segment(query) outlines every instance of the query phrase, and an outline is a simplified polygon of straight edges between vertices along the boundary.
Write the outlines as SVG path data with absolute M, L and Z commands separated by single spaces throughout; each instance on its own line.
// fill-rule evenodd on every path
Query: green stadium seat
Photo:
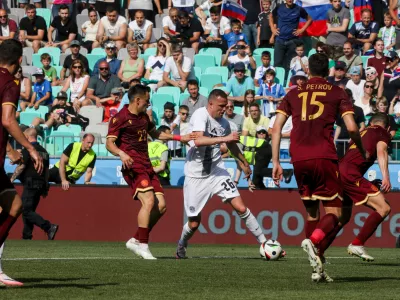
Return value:
M 108 156 L 108 151 L 105 144 L 94 144 L 92 148 L 98 157 L 104 157 Z
M 162 94 L 156 93 L 152 95 L 151 99 L 152 107 L 157 109 L 159 116 L 162 115 L 163 115 L 164 109 L 164 105 L 166 102 L 170 102 L 174 103 L 174 99 L 172 95 L 166 94 Z
M 38 113 L 40 114 L 40 118 L 44 119 L 46 114 L 50 111 L 49 110 L 48 106 L 39 106 L 39 107 L 36 111 L 33 107 L 31 108 L 26 108 L 25 112 L 34 113 Z
M 285 79 L 285 69 L 281 67 L 276 67 L 275 70 L 276 74 L 275 81 L 280 84 L 283 85 L 284 85 Z
M 190 94 L 185 92 L 185 93 L 180 94 L 179 105 L 182 105 L 183 101 L 189 97 L 190 95 Z
M 54 66 L 55 70 L 56 68 L 57 73 L 57 77 L 60 78 L 61 74 L 61 69 L 62 71 L 63 66 Z
M 311 49 L 308 54 L 308 58 L 309 57 L 314 54 L 316 53 L 316 49 Z
M 202 72 L 202 68 L 198 67 L 194 66 L 196 67 L 193 67 L 193 70 L 197 81 L 200 82 L 200 78 L 202 74 L 203 70 Z
M 152 109 L 153 123 L 157 126 L 161 125 L 159 123 L 159 115 L 158 108 L 154 107 L 152 107 Z
M 243 107 L 241 107 L 235 106 L 234 109 L 234 113 L 237 113 L 235 114 L 241 115 L 242 113 Z
M 44 53 L 48 53 L 52 58 L 52 65 L 54 66 L 58 66 L 60 63 L 61 50 L 59 48 L 55 47 L 43 47 L 45 48 L 41 48 L 38 50 L 38 54 L 39 56 Z
M 209 91 L 212 90 L 214 85 L 219 84 L 223 82 L 222 79 L 221 75 L 217 74 L 203 74 L 201 75 L 200 86 L 202 87 L 206 87 Z
M 55 155 L 61 155 L 64 150 L 69 144 L 74 142 L 74 133 L 72 132 L 64 132 L 57 130 L 58 131 L 53 131 L 49 137 L 47 138 L 46 147 L 46 149 L 48 144 L 53 144 L 54 151 Z
M 208 88 L 204 87 L 200 87 L 199 89 L 199 93 L 205 97 L 208 98 L 210 91 L 209 92 Z
M 32 57 L 32 65 L 39 68 L 42 68 L 43 65 L 42 65 L 40 57 L 42 55 L 35 53 L 37 54 L 33 54 Z
M 53 98 L 56 98 L 58 93 L 62 90 L 63 86 L 52 86 L 52 94 Z
M 253 54 L 254 56 L 256 55 L 261 57 L 262 52 L 267 51 L 269 51 L 271 55 L 271 63 L 275 62 L 274 61 L 274 48 L 258 48 L 254 50 Z
M 147 48 L 144 52 L 144 54 L 152 56 L 150 55 L 156 55 L 157 49 L 156 47 L 151 47 L 153 48 Z
M 49 28 L 51 23 L 51 10 L 46 8 L 36 8 L 36 12 L 37 16 L 40 16 L 44 18 L 46 22 L 47 28 Z
M 217 67 L 209 67 L 205 70 L 204 74 L 219 74 L 222 78 L 222 82 L 226 83 L 228 81 L 229 77 L 229 70 L 227 67 L 223 66 L 219 66 Z
M 195 63 L 193 64 L 197 67 L 200 67 L 203 73 L 208 67 L 212 67 L 216 66 L 215 59 L 216 58 L 212 55 L 206 54 L 196 54 L 194 58 Z
M 92 72 L 95 65 L 98 60 L 104 58 L 104 55 L 98 54 L 88 54 L 86 57 L 88 61 L 90 72 Z
M 140 54 L 139 57 L 144 59 L 144 65 L 146 66 L 148 59 L 151 55 L 146 53 L 144 54 Z
M 157 90 L 157 94 L 165 94 L 172 95 L 174 100 L 173 103 L 175 103 L 177 106 L 179 103 L 179 98 L 181 93 L 180 88 L 171 86 L 166 86 L 168 87 L 161 87 Z
M 214 56 L 215 60 L 215 64 L 216 66 L 220 66 L 222 61 L 222 50 L 218 48 L 204 48 L 199 50 L 199 54 L 211 55 Z
M 40 118 L 41 116 L 40 112 L 27 112 L 25 111 L 20 113 L 20 124 L 26 125 L 29 126 L 36 117 Z
M 366 68 L 368 64 L 368 60 L 373 56 L 361 56 L 362 61 L 364 69 L 365 68 Z
M 255 60 L 257 68 L 258 67 L 262 65 L 261 55 L 253 55 L 253 59 Z M 272 63 L 274 62 L 272 61 L 271 61 Z
M 75 142 L 79 142 L 80 140 L 80 135 L 82 131 L 82 129 L 80 125 L 72 124 L 68 125 L 61 125 L 58 127 L 56 132 L 60 133 L 60 132 L 64 133 L 65 132 L 69 132 L 73 133 L 74 138 Z
M 91 54 L 94 55 L 102 55 L 102 57 L 105 57 L 106 55 L 106 51 L 102 48 L 94 48 L 93 50 L 92 48 Z

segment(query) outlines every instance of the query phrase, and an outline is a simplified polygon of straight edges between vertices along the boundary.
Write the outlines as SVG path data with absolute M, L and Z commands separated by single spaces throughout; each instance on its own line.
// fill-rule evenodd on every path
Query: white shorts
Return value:
M 209 176 L 205 178 L 201 178 L 185 177 L 184 188 L 184 205 L 187 217 L 191 217 L 198 216 L 201 212 L 208 200 L 214 195 L 221 197 L 223 202 L 236 197 L 240 196 L 240 195 L 236 186 L 233 182 L 230 175 L 227 170 L 219 168 Z

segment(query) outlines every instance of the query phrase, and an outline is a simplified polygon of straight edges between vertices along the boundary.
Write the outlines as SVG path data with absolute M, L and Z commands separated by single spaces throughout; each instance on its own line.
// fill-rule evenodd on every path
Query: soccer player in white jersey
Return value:
M 223 202 L 229 203 L 242 219 L 260 244 L 266 241 L 259 224 L 254 216 L 246 206 L 241 198 L 237 188 L 231 179 L 231 177 L 225 167 L 221 157 L 220 144 L 225 142 L 233 155 L 238 158 L 239 163 L 247 179 L 251 174 L 251 170 L 247 162 L 236 144 L 239 140 L 239 136 L 237 132 L 231 132 L 229 122 L 223 118 L 226 108 L 228 102 L 226 93 L 221 90 L 217 89 L 210 93 L 207 107 L 200 108 L 195 111 L 190 120 L 190 127 L 191 131 L 196 137 L 194 141 L 188 142 L 191 147 L 187 155 L 184 171 L 185 175 L 184 192 L 184 205 L 186 213 L 188 217 L 188 221 L 183 227 L 181 237 L 178 243 L 176 254 L 176 259 L 186 258 L 186 250 L 188 242 L 200 225 L 201 219 L 201 211 L 209 199 L 215 194 L 221 197 Z

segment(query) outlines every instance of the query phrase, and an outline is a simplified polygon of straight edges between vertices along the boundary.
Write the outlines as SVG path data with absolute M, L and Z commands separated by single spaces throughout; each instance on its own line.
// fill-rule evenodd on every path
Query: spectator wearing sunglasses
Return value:
M 87 58 L 79 52 L 81 46 L 79 41 L 75 40 L 71 42 L 70 46 L 71 54 L 66 57 L 63 64 L 63 67 L 60 73 L 60 80 L 63 81 L 65 80 L 67 70 L 69 70 L 70 69 L 73 62 L 75 60 L 79 59 L 83 64 L 86 71 L 89 72 L 89 66 Z
M 375 99 L 373 96 L 374 83 L 366 81 L 364 87 L 364 93 L 361 99 L 362 100 L 356 101 L 355 100 L 354 105 L 361 107 L 365 116 L 372 112 L 372 106 L 375 106 L 374 101 L 375 103 Z
M 121 66 L 121 62 L 117 57 L 117 48 L 115 43 L 113 42 L 109 42 L 105 43 L 106 56 L 105 57 L 98 60 L 95 64 L 93 68 L 92 75 L 98 75 L 99 73 L 99 64 L 104 61 L 108 62 L 110 69 L 110 73 L 114 75 L 117 75 L 119 70 Z
M 110 67 L 106 60 L 99 63 L 99 74 L 95 75 L 90 78 L 89 85 L 86 94 L 86 98 L 92 100 L 92 103 L 98 107 L 102 107 L 102 102 L 115 99 L 111 95 L 112 90 L 117 87 L 121 87 L 121 83 L 119 79 L 116 75 L 110 73 Z
M 17 35 L 18 27 L 15 21 L 9 19 L 6 10 L 2 9 L 0 9 L 0 44 L 5 40 L 17 38 L 18 37 Z
M 382 74 L 380 79 L 380 83 L 377 96 L 379 97 L 385 96 L 390 102 L 397 94 L 398 89 L 400 89 L 400 75 L 398 71 L 397 73 L 397 68 L 400 61 L 398 54 L 394 51 L 389 51 L 385 56 L 386 62 L 386 66 Z
M 344 62 L 340 61 L 336 61 L 335 63 L 334 70 L 334 74 L 333 76 L 329 76 L 327 80 L 330 83 L 337 86 L 341 85 L 346 86 L 346 85 L 349 80 L 345 75 L 346 73 L 346 65 Z
M 71 66 L 70 72 L 70 76 L 66 80 L 62 89 L 65 93 L 69 88 L 71 92 L 70 99 L 76 111 L 79 111 L 80 107 L 83 106 L 92 105 L 91 100 L 86 100 L 85 95 L 86 90 L 88 86 L 90 77 L 89 76 L 84 68 L 82 61 L 78 60 L 74 60 Z

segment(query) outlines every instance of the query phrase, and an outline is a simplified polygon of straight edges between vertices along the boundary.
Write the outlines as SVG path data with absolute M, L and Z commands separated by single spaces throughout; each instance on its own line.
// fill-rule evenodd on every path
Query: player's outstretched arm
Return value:
M 349 113 L 342 116 L 343 120 L 348 131 L 350 137 L 357 147 L 365 159 L 367 158 L 366 155 L 367 155 L 362 143 L 362 140 L 359 131 L 359 129 L 354 119 L 354 115 L 355 114 Z
M 243 155 L 239 148 L 235 142 L 231 142 L 226 144 L 233 156 L 237 158 L 240 167 L 243 171 L 246 179 L 250 179 L 252 172 L 249 165 L 247 161 Z
M 112 136 L 108 136 L 106 142 L 106 146 L 107 150 L 115 156 L 118 156 L 122 162 L 125 169 L 129 169 L 132 165 L 133 163 L 133 159 L 123 151 L 120 149 L 115 145 L 115 141 L 117 140 L 117 137 Z
M 194 138 L 194 143 L 196 147 L 206 146 L 210 146 L 219 144 L 224 143 L 234 143 L 239 142 L 240 138 L 239 134 L 237 132 L 233 132 L 230 134 L 226 136 L 222 137 L 210 137 L 204 136 L 204 132 L 196 131 L 198 132 L 193 132 L 192 134 Z
M 281 113 L 277 113 L 276 117 L 272 131 L 272 156 L 273 168 L 273 172 L 272 174 L 275 185 L 279 186 L 283 178 L 283 170 L 280 164 L 280 146 L 282 134 L 282 129 L 287 120 L 287 116 Z
M 383 193 L 387 193 L 390 191 L 391 187 L 390 179 L 389 175 L 388 166 L 388 157 L 387 144 L 384 142 L 380 141 L 377 145 L 377 156 L 378 162 L 382 175 L 383 180 L 382 178 L 381 190 Z
M 178 135 L 168 134 L 164 132 L 159 131 L 154 128 L 149 132 L 148 132 L 150 136 L 154 139 L 158 139 L 160 140 L 167 141 L 171 140 L 180 141 L 184 143 L 188 143 L 191 139 L 192 141 L 194 137 L 192 134 L 182 135 Z

